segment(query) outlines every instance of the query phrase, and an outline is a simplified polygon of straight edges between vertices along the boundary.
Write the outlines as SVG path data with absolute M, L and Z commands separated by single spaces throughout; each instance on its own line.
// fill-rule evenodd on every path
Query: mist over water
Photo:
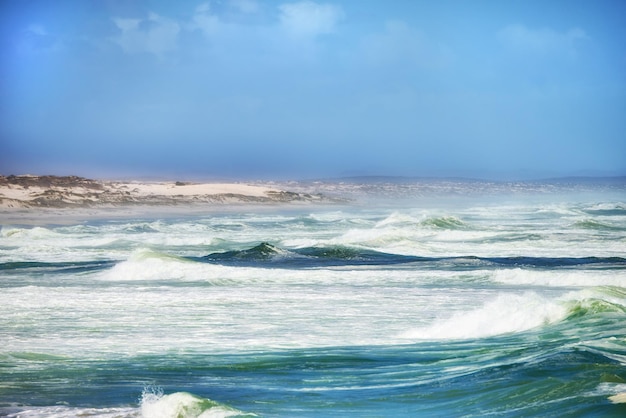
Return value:
M 0 333 L 0 416 L 28 417 L 92 415 L 105 417 L 290 416 L 540 415 L 565 414 L 619 416 L 625 412 L 622 398 L 626 388 L 626 194 L 623 184 L 599 188 L 581 184 L 556 187 L 552 184 L 492 186 L 436 182 L 415 184 L 333 182 L 323 192 L 351 197 L 350 203 L 330 207 L 304 206 L 273 210 L 242 209 L 230 212 L 78 222 L 66 225 L 31 226 L 2 224 L 0 235 Z M 314 190 L 315 184 L 290 183 L 291 190 Z

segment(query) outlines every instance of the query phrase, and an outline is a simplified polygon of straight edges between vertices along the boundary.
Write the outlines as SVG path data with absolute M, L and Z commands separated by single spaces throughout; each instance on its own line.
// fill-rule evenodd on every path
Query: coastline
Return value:
M 76 176 L 45 176 L 21 175 L 17 176 L 0 176 L 0 224 L 40 225 L 49 224 L 64 224 L 87 220 L 143 217 L 181 216 L 224 211 L 244 208 L 291 208 L 312 205 L 330 205 L 340 203 L 341 199 L 331 198 L 323 195 L 288 191 L 274 187 L 244 183 L 209 183 L 170 181 L 155 182 L 94 180 Z
M 590 178 L 569 178 L 526 181 L 496 181 L 475 179 L 439 178 L 371 177 L 300 181 L 261 181 L 239 182 L 146 181 L 132 180 L 122 181 L 94 180 L 76 176 L 57 176 L 14 175 L 0 177 L 0 225 L 39 225 L 62 224 L 110 219 L 180 217 L 241 211 L 282 211 L 341 206 L 418 206 L 423 207 L 465 205 L 475 199 L 485 199 L 489 202 L 541 201 L 558 196 L 567 200 L 588 200 L 602 194 L 603 198 L 623 202 L 626 191 L 626 177 Z

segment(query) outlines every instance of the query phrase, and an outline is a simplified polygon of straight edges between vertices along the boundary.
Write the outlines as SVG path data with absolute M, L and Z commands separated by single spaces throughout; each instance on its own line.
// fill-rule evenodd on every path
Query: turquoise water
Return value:
M 0 416 L 41 417 L 101 416 L 105 417 L 292 416 L 625 416 L 626 403 L 626 196 L 621 191 L 606 194 L 479 197 L 386 202 L 327 207 L 304 206 L 291 210 L 245 209 L 221 213 L 90 221 L 60 226 L 1 225 L 0 240 Z

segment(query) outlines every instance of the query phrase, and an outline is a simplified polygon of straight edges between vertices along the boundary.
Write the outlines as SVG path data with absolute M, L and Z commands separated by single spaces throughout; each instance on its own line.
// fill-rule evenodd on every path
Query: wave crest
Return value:
M 516 332 L 521 332 L 544 326 L 556 324 L 565 321 L 576 320 L 586 316 L 608 313 L 617 313 L 621 315 L 626 313 L 626 292 L 623 288 L 611 286 L 606 286 L 569 293 L 557 299 L 542 296 L 535 292 L 527 292 L 523 294 L 500 294 L 494 299 L 472 310 L 454 314 L 450 317 L 437 320 L 431 325 L 406 332 L 400 337 L 417 340 L 443 340 L 481 338 Z
M 575 222 L 573 226 L 579 229 L 595 230 L 602 231 L 620 231 L 625 230 L 625 228 L 613 225 L 595 220 L 589 219 L 585 219 L 587 220 L 583 220 Z
M 448 318 L 439 320 L 427 327 L 411 330 L 402 335 L 403 338 L 422 340 L 427 340 L 479 338 L 514 332 L 526 331 L 547 324 L 557 322 L 567 317 L 568 311 L 566 307 L 551 300 L 543 297 L 532 291 L 521 295 L 507 294 L 500 295 L 480 307 L 468 312 L 460 312 Z
M 443 216 L 441 217 L 435 217 L 426 219 L 420 223 L 423 226 L 431 228 L 440 229 L 446 229 L 453 230 L 466 229 L 470 227 L 460 219 L 453 216 Z
M 165 396 L 161 390 L 144 390 L 141 401 L 141 413 L 143 417 L 150 418 L 204 418 L 213 417 L 217 418 L 238 416 L 243 417 L 256 415 L 243 412 L 223 404 L 185 392 L 176 392 Z
M 350 265 L 390 265 L 420 260 L 423 258 L 399 255 L 339 245 L 331 246 L 307 247 L 298 249 L 288 250 L 264 242 L 249 249 L 213 253 L 200 258 L 201 261 L 230 265 L 250 265 L 261 266 L 260 262 L 270 262 L 273 267 L 283 266 L 288 267 L 316 267 Z

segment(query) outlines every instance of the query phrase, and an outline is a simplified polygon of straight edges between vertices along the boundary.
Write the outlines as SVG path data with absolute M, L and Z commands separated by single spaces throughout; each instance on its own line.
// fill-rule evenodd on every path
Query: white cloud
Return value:
M 559 52 L 574 53 L 578 42 L 589 38 L 581 28 L 574 28 L 564 32 L 557 31 L 550 28 L 532 29 L 520 24 L 514 24 L 504 28 L 498 33 L 498 37 L 503 44 L 513 49 L 521 51 L 537 53 L 550 53 Z
M 203 3 L 196 7 L 196 13 L 202 14 L 206 13 L 210 13 L 211 8 L 210 7 L 210 3 L 206 2 L 207 3 Z
M 118 28 L 119 29 L 123 32 L 126 32 L 136 30 L 139 28 L 139 24 L 141 21 L 141 19 L 131 19 L 117 18 L 113 18 L 114 22 Z
M 295 3 L 287 3 L 279 6 L 280 14 L 280 23 L 290 34 L 300 37 L 314 37 L 321 34 L 333 33 L 336 26 L 343 16 L 342 10 L 337 6 L 329 4 L 320 4 L 310 1 L 302 1 Z
M 150 13 L 147 19 L 142 19 L 114 18 L 114 22 L 121 33 L 113 39 L 126 53 L 150 53 L 161 57 L 166 53 L 176 49 L 178 35 L 180 31 L 180 25 L 175 21 L 160 16 L 154 13 Z
M 440 69 L 449 66 L 453 59 L 450 49 L 446 46 L 432 41 L 403 21 L 395 20 L 386 22 L 384 31 L 371 35 L 365 38 L 362 45 L 364 55 L 371 64 L 393 66 L 400 68 Z
M 220 14 L 213 10 L 210 3 L 206 2 L 196 7 L 195 12 L 190 22 L 187 23 L 185 27 L 190 30 L 200 30 L 206 35 L 213 36 L 225 30 L 230 30 L 237 25 L 224 20 Z M 237 14 L 251 14 L 255 13 L 259 10 L 259 6 L 255 0 L 230 0 L 227 6 Z
M 314 40 L 317 36 L 333 32 L 343 16 L 343 11 L 337 5 L 317 3 L 309 0 L 291 3 L 285 3 L 278 6 L 278 20 L 269 24 L 267 20 L 248 20 L 242 15 L 251 15 L 260 12 L 260 4 L 255 0 L 228 0 L 222 5 L 211 2 L 205 2 L 198 5 L 188 19 L 174 19 L 151 13 L 145 18 L 114 18 L 113 21 L 119 31 L 118 36 L 110 39 L 117 44 L 128 54 L 147 53 L 162 57 L 167 53 L 176 50 L 179 38 L 186 32 L 200 31 L 209 42 L 184 46 L 204 48 L 211 53 L 225 52 L 231 58 L 242 51 L 249 53 L 252 49 L 267 53 L 293 47 L 303 48 L 303 41 Z M 192 42 L 199 40 L 190 36 Z M 298 42 L 289 42 L 290 39 Z
M 257 2 L 253 0 L 230 0 L 231 6 L 237 10 L 242 13 L 249 14 L 255 13 L 259 10 L 259 6 Z
M 212 14 L 211 8 L 209 3 L 204 3 L 197 7 L 188 28 L 192 30 L 201 30 L 206 35 L 213 35 L 217 33 L 222 25 L 223 25 L 218 16 Z
M 62 50 L 64 45 L 60 37 L 48 31 L 43 25 L 37 24 L 31 24 L 22 30 L 16 40 L 16 48 L 21 54 L 28 55 L 32 55 L 52 53 Z

